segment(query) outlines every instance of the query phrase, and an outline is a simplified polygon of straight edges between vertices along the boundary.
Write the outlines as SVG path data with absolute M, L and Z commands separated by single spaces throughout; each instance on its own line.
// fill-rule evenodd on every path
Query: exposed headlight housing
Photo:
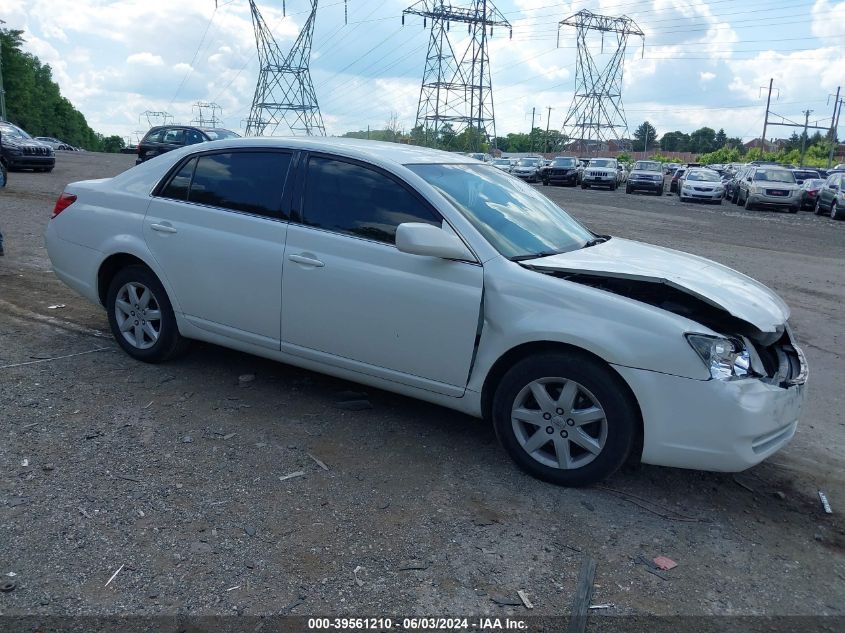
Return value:
M 691 346 L 699 356 L 709 371 L 712 379 L 728 380 L 747 377 L 752 374 L 750 354 L 741 340 L 701 334 L 687 333 L 686 338 Z

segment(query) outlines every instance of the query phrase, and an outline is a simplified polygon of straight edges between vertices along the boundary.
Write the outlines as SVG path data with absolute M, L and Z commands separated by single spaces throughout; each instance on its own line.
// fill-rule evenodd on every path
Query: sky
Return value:
M 571 0 L 499 0 L 494 4 L 514 28 L 512 40 L 506 28 L 495 28 L 489 46 L 497 135 L 530 131 L 533 108 L 536 127 L 561 129 L 574 92 L 577 48 L 573 28 L 558 29 L 558 22 L 585 8 L 598 14 L 631 17 L 646 35 L 629 39 L 625 60 L 622 99 L 630 131 L 648 119 L 660 134 L 675 130 L 690 132 L 705 125 L 749 141 L 762 133 L 768 83 L 774 78 L 771 111 L 789 121 L 804 123 L 804 110 L 811 110 L 810 123 L 829 127 L 836 88 L 845 82 L 845 0 Z M 85 115 L 92 128 L 106 135 L 117 134 L 133 142 L 158 118 L 142 115 L 148 111 L 171 113 L 175 122 L 187 123 L 197 118 L 196 102 L 216 102 L 223 126 L 242 133 L 260 72 L 248 0 L 0 0 L 0 16 L 7 28 L 24 30 L 25 49 L 50 65 L 63 94 Z M 412 0 L 322 0 L 317 13 L 310 71 L 328 135 L 339 135 L 352 130 L 383 129 L 394 112 L 405 131 L 414 126 L 430 31 L 417 16 L 400 17 Z M 282 52 L 290 49 L 310 11 L 310 0 L 286 0 L 287 16 L 282 16 L 282 0 L 256 1 Z M 589 43 L 600 66 L 608 59 L 597 38 Z M 767 137 L 788 137 L 795 129 L 771 126 Z M 449 32 L 459 50 L 466 30 L 457 26 Z M 605 51 L 613 48 L 611 37 L 605 39 Z

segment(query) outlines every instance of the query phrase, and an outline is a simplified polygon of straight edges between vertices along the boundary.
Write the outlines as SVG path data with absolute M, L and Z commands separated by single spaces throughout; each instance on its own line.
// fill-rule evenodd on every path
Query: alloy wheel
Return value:
M 119 329 L 123 337 L 129 344 L 138 349 L 148 349 L 155 345 L 161 334 L 162 319 L 161 308 L 153 292 L 146 286 L 138 282 L 130 282 L 123 285 L 116 294 L 114 314 Z
M 605 411 L 595 396 L 578 382 L 558 377 L 547 377 L 532 381 L 517 394 L 511 412 L 511 423 L 516 439 L 522 448 L 531 458 L 548 467 L 568 470 L 580 468 L 592 462 L 602 451 L 607 441 L 608 427 Z

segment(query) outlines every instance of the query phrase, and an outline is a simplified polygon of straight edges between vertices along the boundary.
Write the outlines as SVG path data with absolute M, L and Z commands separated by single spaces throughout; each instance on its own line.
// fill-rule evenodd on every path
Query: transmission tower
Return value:
M 139 116 L 139 125 L 142 121 L 142 118 L 146 120 L 149 128 L 159 125 L 167 125 L 168 123 L 173 121 L 173 115 L 164 111 L 154 111 L 149 110 L 142 112 Z
M 558 45 L 561 27 L 568 26 L 575 27 L 577 34 L 577 58 L 574 96 L 563 124 L 562 132 L 571 150 L 583 153 L 614 139 L 622 149 L 629 149 L 630 142 L 627 123 L 622 103 L 623 67 L 627 43 L 630 36 L 638 36 L 644 39 L 644 34 L 637 24 L 628 16 L 616 17 L 598 15 L 586 10 L 582 10 L 558 23 Z M 600 68 L 593 56 L 588 39 L 591 33 L 601 33 L 601 48 L 598 54 L 604 54 L 605 33 L 615 34 L 615 48 L 606 64 Z
M 510 23 L 489 0 L 472 0 L 469 7 L 457 7 L 440 0 L 420 0 L 402 12 L 402 24 L 406 14 L 422 16 L 424 29 L 431 19 L 431 31 L 415 125 L 417 129 L 421 128 L 425 145 L 448 147 L 456 136 L 468 129 L 477 131 L 469 137 L 473 150 L 479 150 L 482 142 L 489 142 L 494 149 L 496 140 L 493 98 L 488 47 L 488 40 L 493 34 L 493 26 L 507 27 L 513 37 Z M 459 58 L 454 45 L 463 35 L 450 39 L 450 22 L 466 23 L 469 41 Z
M 191 122 L 200 127 L 217 128 L 220 123 L 220 116 L 222 116 L 222 108 L 218 104 L 211 102 L 201 102 L 197 101 L 192 107 L 195 115 Z
M 309 69 L 312 41 L 318 0 L 311 0 L 311 11 L 298 37 L 287 55 L 283 55 L 275 39 L 266 24 L 254 1 L 249 0 L 260 66 L 258 80 L 249 116 L 246 122 L 246 136 L 274 135 L 282 124 L 295 135 L 301 133 L 311 136 L 316 135 L 325 136 L 325 131 Z

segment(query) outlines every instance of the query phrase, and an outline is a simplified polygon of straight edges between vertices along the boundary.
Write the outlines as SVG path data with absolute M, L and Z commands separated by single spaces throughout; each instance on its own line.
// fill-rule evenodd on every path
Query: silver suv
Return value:
M 797 213 L 801 202 L 800 188 L 797 184 L 794 175 L 789 169 L 776 165 L 765 165 L 754 167 L 747 171 L 739 182 L 738 203 L 749 210 L 757 206 L 779 208 L 786 208 L 791 213 Z

